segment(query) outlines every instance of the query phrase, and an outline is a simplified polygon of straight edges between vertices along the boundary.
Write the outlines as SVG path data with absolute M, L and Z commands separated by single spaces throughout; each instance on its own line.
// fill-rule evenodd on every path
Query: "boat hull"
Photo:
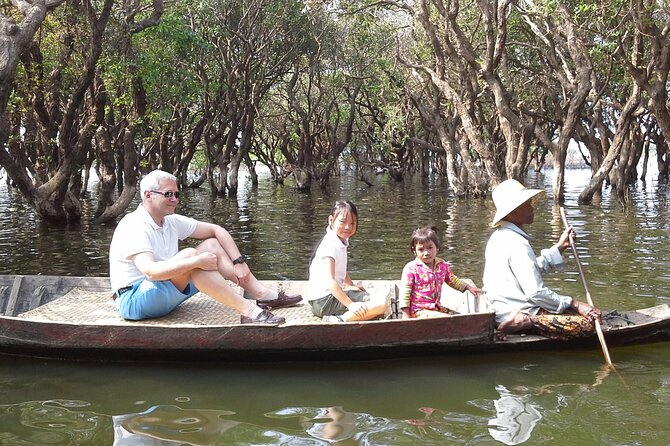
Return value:
M 189 319 L 185 322 L 172 319 L 131 322 L 122 320 L 111 305 L 108 278 L 57 277 L 53 276 L 0 276 L 0 354 L 4 354 L 76 360 L 149 361 L 228 361 L 365 360 L 418 356 L 584 348 L 599 348 L 596 336 L 567 340 L 555 340 L 532 335 L 509 336 L 507 341 L 495 340 L 494 313 L 476 308 L 472 312 L 433 319 L 391 319 L 349 323 L 325 323 L 311 315 L 306 304 L 290 311 L 308 313 L 312 319 L 294 319 L 287 315 L 287 324 L 276 326 L 231 323 L 212 323 Z M 609 346 L 670 340 L 670 309 L 666 304 L 652 308 L 609 314 L 602 325 Z M 58 307 L 75 289 L 106 296 L 86 313 L 95 313 L 98 307 L 109 307 L 116 318 L 101 322 L 71 321 L 66 317 L 49 321 L 42 316 L 31 316 L 32 312 L 52 306 Z M 394 281 L 369 281 L 370 286 L 396 286 Z M 287 282 L 277 286 L 296 289 L 305 283 Z M 195 303 L 195 309 L 205 311 Z M 74 302 L 79 302 L 75 293 Z
M 395 319 L 348 323 L 327 324 L 320 321 L 292 321 L 288 316 L 286 325 L 274 326 L 236 323 L 207 325 L 191 323 L 149 322 L 73 323 L 68 321 L 34 320 L 18 316 L 41 306 L 57 304 L 59 298 L 75 288 L 83 288 L 98 292 L 108 290 L 109 284 L 106 278 L 92 278 L 33 276 L 0 276 L 0 288 L 5 287 L 5 297 L 0 293 L 1 306 L 6 314 L 0 317 L 0 353 L 20 355 L 71 359 L 120 360 L 235 360 L 248 361 L 271 360 L 373 359 L 406 356 L 412 354 L 433 354 L 461 350 L 493 340 L 493 314 L 489 312 L 425 320 L 399 320 Z M 377 281 L 394 286 L 393 281 Z
M 0 352 L 23 355 L 74 359 L 121 360 L 233 360 L 240 361 L 276 360 L 369 359 L 399 357 L 417 354 L 434 354 L 467 350 L 468 346 L 475 346 L 491 340 L 492 330 L 489 316 L 485 314 L 474 318 L 455 318 L 450 321 L 434 320 L 416 327 L 430 332 L 431 336 L 415 336 L 412 321 L 376 321 L 364 323 L 348 323 L 345 327 L 335 324 L 279 326 L 160 327 L 143 325 L 131 326 L 91 326 L 25 321 L 14 318 L 0 318 Z

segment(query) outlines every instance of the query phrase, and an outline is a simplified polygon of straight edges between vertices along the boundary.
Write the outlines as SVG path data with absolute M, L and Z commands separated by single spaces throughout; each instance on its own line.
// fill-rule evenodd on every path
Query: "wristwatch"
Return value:
M 241 264 L 246 263 L 246 258 L 242 255 L 240 255 L 240 256 L 232 261 L 233 265 Z

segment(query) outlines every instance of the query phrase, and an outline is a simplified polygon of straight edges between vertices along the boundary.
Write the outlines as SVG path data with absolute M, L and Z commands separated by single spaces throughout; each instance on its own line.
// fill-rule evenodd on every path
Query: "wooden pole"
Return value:
M 578 254 L 573 238 L 570 238 L 570 243 L 578 268 L 579 272 L 586 295 L 587 303 L 593 307 L 594 306 L 593 302 Z M 610 357 L 608 349 L 605 340 L 600 321 L 596 319 L 594 321 L 596 330 L 603 354 L 605 358 L 606 364 L 615 369 Z M 569 226 L 565 212 L 563 207 L 561 205 L 560 211 L 563 222 L 566 229 L 570 227 Z

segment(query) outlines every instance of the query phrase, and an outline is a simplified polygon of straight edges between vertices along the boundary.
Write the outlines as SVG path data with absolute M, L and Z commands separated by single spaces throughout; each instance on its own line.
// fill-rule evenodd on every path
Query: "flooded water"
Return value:
M 601 351 L 544 353 L 540 352 L 346 363 L 190 364 L 102 364 L 56 362 L 0 357 L 0 445 L 112 445 L 161 445 L 254 445 L 265 444 L 316 445 L 424 445 L 567 444 L 667 445 L 670 438 L 670 343 L 610 349 L 618 373 L 603 368 Z M 310 253 L 323 234 L 331 204 L 338 198 L 352 199 L 359 207 L 360 229 L 351 242 L 350 271 L 353 279 L 396 279 L 411 256 L 408 247 L 409 234 L 417 226 L 432 223 L 439 227 L 444 247 L 440 255 L 451 262 L 457 274 L 482 284 L 483 254 L 494 206 L 487 200 L 453 200 L 443 179 L 414 178 L 397 185 L 382 178 L 371 188 L 348 176 L 334 180 L 328 190 L 301 194 L 287 186 L 279 187 L 263 176 L 257 190 L 244 182 L 237 200 L 212 200 L 206 191 L 185 191 L 180 212 L 224 225 L 233 235 L 260 279 L 306 279 Z M 635 206 L 624 213 L 607 193 L 596 206 L 580 207 L 575 202 L 588 173 L 578 170 L 568 172 L 566 212 L 578 233 L 578 249 L 593 298 L 599 307 L 629 309 L 670 302 L 669 188 L 652 182 L 639 183 L 634 193 Z M 0 187 L 0 274 L 107 275 L 107 248 L 115 225 L 61 229 L 38 223 L 27 206 L 2 183 Z M 562 229 L 559 211 L 548 198 L 538 209 L 535 223 L 528 228 L 537 251 L 553 242 Z M 566 268 L 545 277 L 547 284 L 560 292 L 583 298 L 583 290 L 574 260 L 568 258 Z M 550 190 L 551 172 L 530 177 L 529 183 Z

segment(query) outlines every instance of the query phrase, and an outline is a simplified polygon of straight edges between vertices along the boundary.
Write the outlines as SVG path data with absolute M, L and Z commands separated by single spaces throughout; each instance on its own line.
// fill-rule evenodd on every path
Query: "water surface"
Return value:
M 666 445 L 670 436 L 667 420 L 670 416 L 670 343 L 611 349 L 619 374 L 603 370 L 600 351 L 438 357 L 350 363 L 188 364 L 73 363 L 0 357 L 0 445 L 99 445 L 120 444 L 144 445 L 191 444 L 420 445 L 577 444 Z M 222 224 L 231 232 L 259 279 L 306 279 L 309 256 L 323 234 L 331 204 L 338 198 L 352 199 L 359 207 L 360 227 L 351 244 L 350 271 L 354 279 L 396 279 L 410 257 L 408 236 L 417 225 L 436 224 L 445 245 L 440 255 L 451 262 L 457 274 L 481 282 L 483 255 L 494 205 L 488 200 L 454 200 L 444 179 L 413 177 L 400 185 L 380 176 L 375 186 L 367 187 L 350 176 L 334 179 L 328 190 L 317 189 L 311 194 L 298 193 L 289 186 L 275 186 L 264 176 L 258 189 L 243 181 L 238 199 L 212 199 L 206 190 L 186 190 L 180 212 Z M 594 300 L 600 307 L 629 309 L 670 302 L 668 187 L 651 182 L 637 184 L 632 208 L 624 212 L 607 192 L 596 206 L 577 206 L 576 198 L 587 178 L 585 171 L 569 171 L 566 210 L 579 235 L 578 248 Z M 0 190 L 0 274 L 108 275 L 107 249 L 115 225 L 59 228 L 39 223 L 22 200 L 2 183 Z M 535 223 L 527 229 L 537 250 L 552 243 L 563 229 L 558 210 L 548 199 L 538 209 Z M 545 277 L 547 284 L 562 293 L 584 298 L 574 260 L 568 258 L 566 268 Z M 550 192 L 551 173 L 531 176 L 529 182 Z

